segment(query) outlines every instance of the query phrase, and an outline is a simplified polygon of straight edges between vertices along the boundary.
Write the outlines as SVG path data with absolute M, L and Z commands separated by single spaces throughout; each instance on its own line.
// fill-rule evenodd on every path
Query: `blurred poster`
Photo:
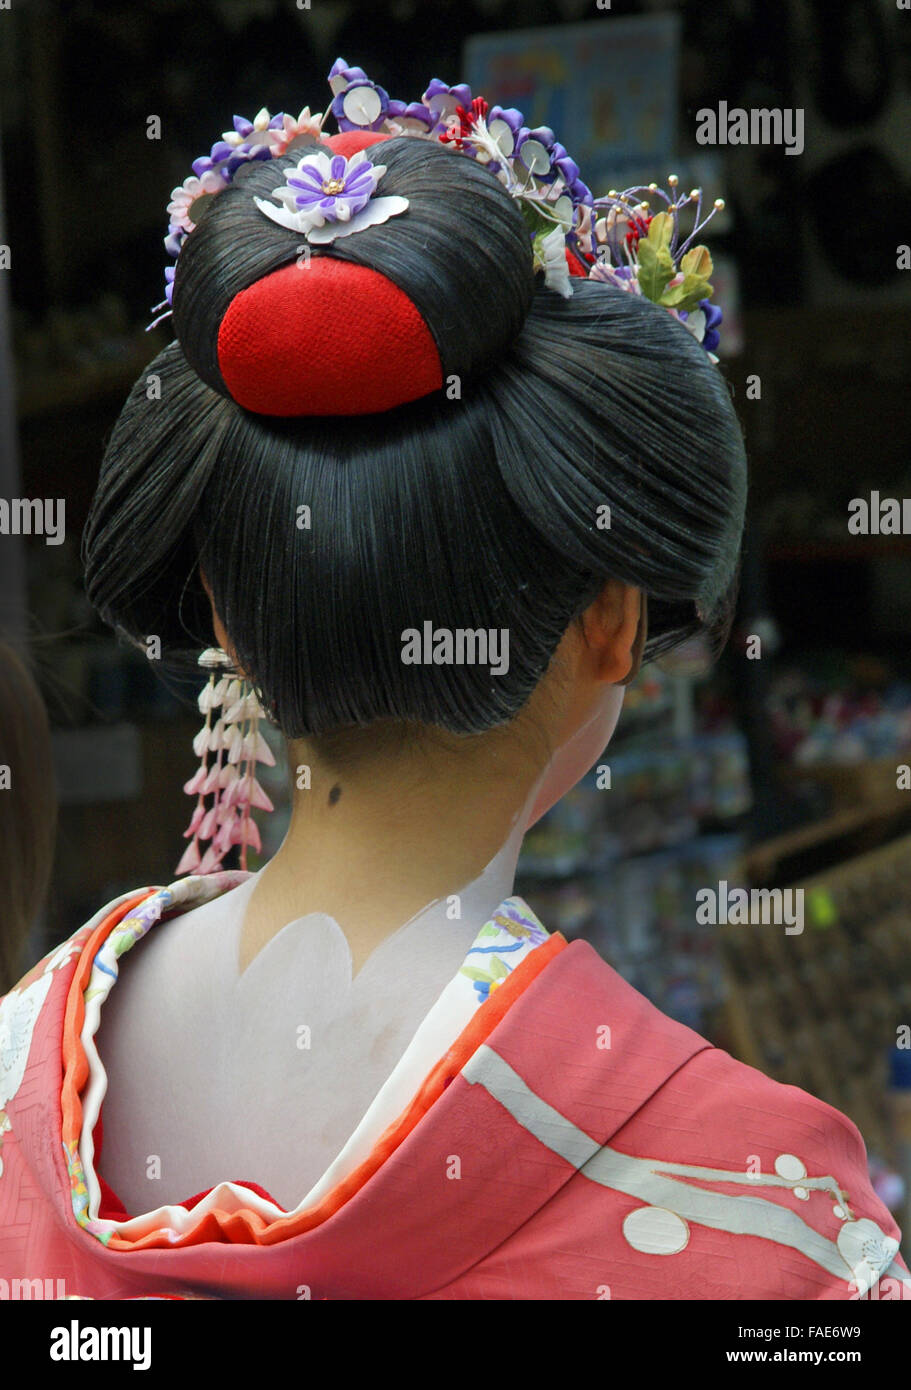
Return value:
M 602 19 L 586 23 L 473 36 L 467 40 L 463 68 L 474 96 L 484 96 L 490 103 L 520 109 L 529 127 L 550 126 L 582 170 L 582 176 L 597 196 L 624 182 L 624 173 L 644 167 L 662 169 L 676 147 L 680 18 L 673 14 L 614 19 L 606 10 Z

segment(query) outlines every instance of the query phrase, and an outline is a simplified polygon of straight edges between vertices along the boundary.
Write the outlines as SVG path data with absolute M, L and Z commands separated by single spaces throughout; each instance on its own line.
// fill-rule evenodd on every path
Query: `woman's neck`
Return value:
M 459 895 L 477 884 L 471 900 L 477 907 L 489 886 L 490 910 L 509 894 L 535 788 L 549 757 L 539 740 L 497 730 L 479 737 L 440 736 L 431 741 L 404 740 L 375 757 L 365 756 L 344 766 L 321 759 L 316 748 L 304 741 L 288 745 L 294 795 L 290 826 L 282 846 L 262 872 L 243 924 L 238 962 L 241 973 L 283 925 L 309 913 L 320 912 L 334 918 L 348 938 L 355 974 L 384 938 L 431 905 L 444 899 L 453 918 L 460 915 Z

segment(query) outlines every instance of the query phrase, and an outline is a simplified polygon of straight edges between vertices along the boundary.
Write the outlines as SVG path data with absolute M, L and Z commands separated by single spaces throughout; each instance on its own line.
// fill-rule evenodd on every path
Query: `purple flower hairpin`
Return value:
M 373 197 L 387 166 L 372 163 L 362 149 L 348 159 L 341 155 L 318 151 L 301 158 L 295 167 L 285 172 L 285 184 L 272 191 L 281 204 L 280 208 L 259 197 L 253 198 L 259 210 L 276 223 L 304 235 L 311 243 L 324 244 L 374 225 L 378 225 L 408 209 L 408 200 L 399 196 Z

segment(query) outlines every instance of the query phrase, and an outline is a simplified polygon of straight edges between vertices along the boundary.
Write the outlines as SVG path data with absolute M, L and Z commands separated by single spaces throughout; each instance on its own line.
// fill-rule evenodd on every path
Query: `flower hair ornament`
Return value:
M 276 760 L 258 728 L 263 712 L 257 696 L 248 683 L 227 673 L 232 660 L 221 648 L 204 649 L 197 662 L 211 673 L 198 698 L 198 709 L 206 718 L 192 745 L 201 765 L 183 789 L 197 801 L 184 837 L 191 840 L 175 872 L 206 875 L 223 869 L 223 859 L 235 844 L 240 846 L 240 867 L 246 871 L 248 846 L 261 853 L 259 829 L 251 814 L 253 807 L 269 812 L 274 806 L 256 778 L 257 763 L 273 766 Z M 210 841 L 203 851 L 200 841 Z
M 348 160 L 341 154 L 328 155 L 322 151 L 303 156 L 295 168 L 285 174 L 286 186 L 275 189 L 274 196 L 283 205 L 278 208 L 259 197 L 254 198 L 257 207 L 274 222 L 305 235 L 311 243 L 323 244 L 383 222 L 409 208 L 408 199 L 396 196 L 375 198 L 373 194 L 385 170 L 385 166 L 371 163 L 362 149 Z
M 176 259 L 207 201 L 229 187 L 239 167 L 301 151 L 301 159 L 273 192 L 274 204 L 257 196 L 255 203 L 264 216 L 299 233 L 315 246 L 326 244 L 407 211 L 407 199 L 376 196 L 385 168 L 366 159 L 366 147 L 400 135 L 429 140 L 487 166 L 517 201 L 532 242 L 535 270 L 543 272 L 546 285 L 566 298 L 572 294 L 572 277 L 589 277 L 653 300 L 684 323 L 713 359 L 722 313 L 711 301 L 711 254 L 693 241 L 724 203 L 717 199 L 708 217 L 702 218 L 702 190 L 677 197 L 677 176 L 669 175 L 670 196 L 652 184 L 594 198 L 574 160 L 549 127 L 528 127 L 520 110 L 490 104 L 464 84 L 450 86 L 435 77 L 417 102 L 394 100 L 362 70 L 338 58 L 328 74 L 332 100 L 323 113 L 312 114 L 306 106 L 297 117 L 262 109 L 252 121 L 238 116 L 206 155 L 192 162 L 193 174 L 172 192 L 165 248 Z M 339 389 L 337 403 L 319 400 L 314 407 L 289 406 L 279 385 L 277 401 L 238 400 L 247 409 L 278 415 L 348 413 L 350 390 Z M 355 284 L 357 266 L 346 264 L 345 285 L 332 284 L 344 294 L 374 292 L 377 280 Z M 165 270 L 166 294 L 151 328 L 171 313 L 175 270 Z M 425 328 L 408 323 L 417 358 L 432 341 Z M 441 374 L 424 371 L 415 397 L 441 387 Z M 696 203 L 695 226 L 685 238 L 680 229 L 681 212 Z M 359 414 L 404 403 L 401 397 L 383 406 L 369 396 Z M 408 318 L 402 295 L 398 303 L 386 302 L 381 309 Z M 330 114 L 340 133 L 327 139 L 322 132 Z M 653 214 L 649 199 L 655 194 L 666 206 Z M 408 380 L 408 363 L 399 363 L 399 381 Z M 326 298 L 316 292 L 313 308 L 322 309 Z M 358 335 L 347 334 L 355 352 Z
M 686 325 L 715 362 L 714 348 L 718 346 L 722 310 L 710 302 L 713 291 L 709 279 L 714 267 L 708 247 L 692 244 L 712 217 L 725 206 L 723 199 L 716 199 L 708 216 L 702 218 L 702 189 L 696 189 L 687 194 L 677 195 L 678 177 L 672 174 L 668 178 L 669 194 L 653 183 L 619 192 L 611 190 L 606 197 L 596 200 L 595 206 L 607 213 L 594 224 L 598 262 L 589 270 L 590 277 L 643 296 L 665 308 Z M 695 225 L 685 238 L 680 229 L 680 211 L 695 203 Z M 652 214 L 649 199 L 640 200 L 644 192 L 663 200 L 666 208 Z

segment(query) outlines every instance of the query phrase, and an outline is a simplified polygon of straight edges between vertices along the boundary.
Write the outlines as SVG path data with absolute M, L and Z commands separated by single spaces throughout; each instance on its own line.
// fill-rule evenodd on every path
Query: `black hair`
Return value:
M 367 157 L 388 167 L 378 191 L 408 197 L 408 212 L 312 251 L 369 266 L 391 279 L 417 306 L 438 346 L 444 375 L 461 383 L 378 415 L 281 419 L 252 414 L 229 398 L 214 348 L 221 319 L 236 293 L 296 257 L 302 238 L 265 218 L 252 199 L 269 196 L 292 158 L 247 166 L 211 204 L 180 253 L 174 291 L 176 341 L 162 351 L 134 387 L 110 440 L 84 539 L 87 593 L 104 618 L 135 643 L 157 634 L 168 653 L 187 656 L 213 641 L 201 566 L 238 659 L 287 737 L 317 736 L 385 719 L 437 726 L 456 733 L 478 733 L 513 719 L 536 688 L 563 635 L 612 576 L 648 594 L 648 660 L 704 627 L 723 638 L 734 589 L 746 494 L 746 464 L 742 437 L 723 375 L 685 327 L 659 306 L 602 282 L 575 277 L 567 299 L 534 274 L 529 233 L 515 203 L 492 172 L 466 156 L 409 136 L 370 146 Z M 509 669 L 499 675 L 480 664 L 404 664 L 403 633 L 428 621 L 437 629 L 507 629 Z M 319 328 L 306 326 L 300 351 L 320 353 Z M 160 378 L 160 391 L 146 389 L 150 373 Z

